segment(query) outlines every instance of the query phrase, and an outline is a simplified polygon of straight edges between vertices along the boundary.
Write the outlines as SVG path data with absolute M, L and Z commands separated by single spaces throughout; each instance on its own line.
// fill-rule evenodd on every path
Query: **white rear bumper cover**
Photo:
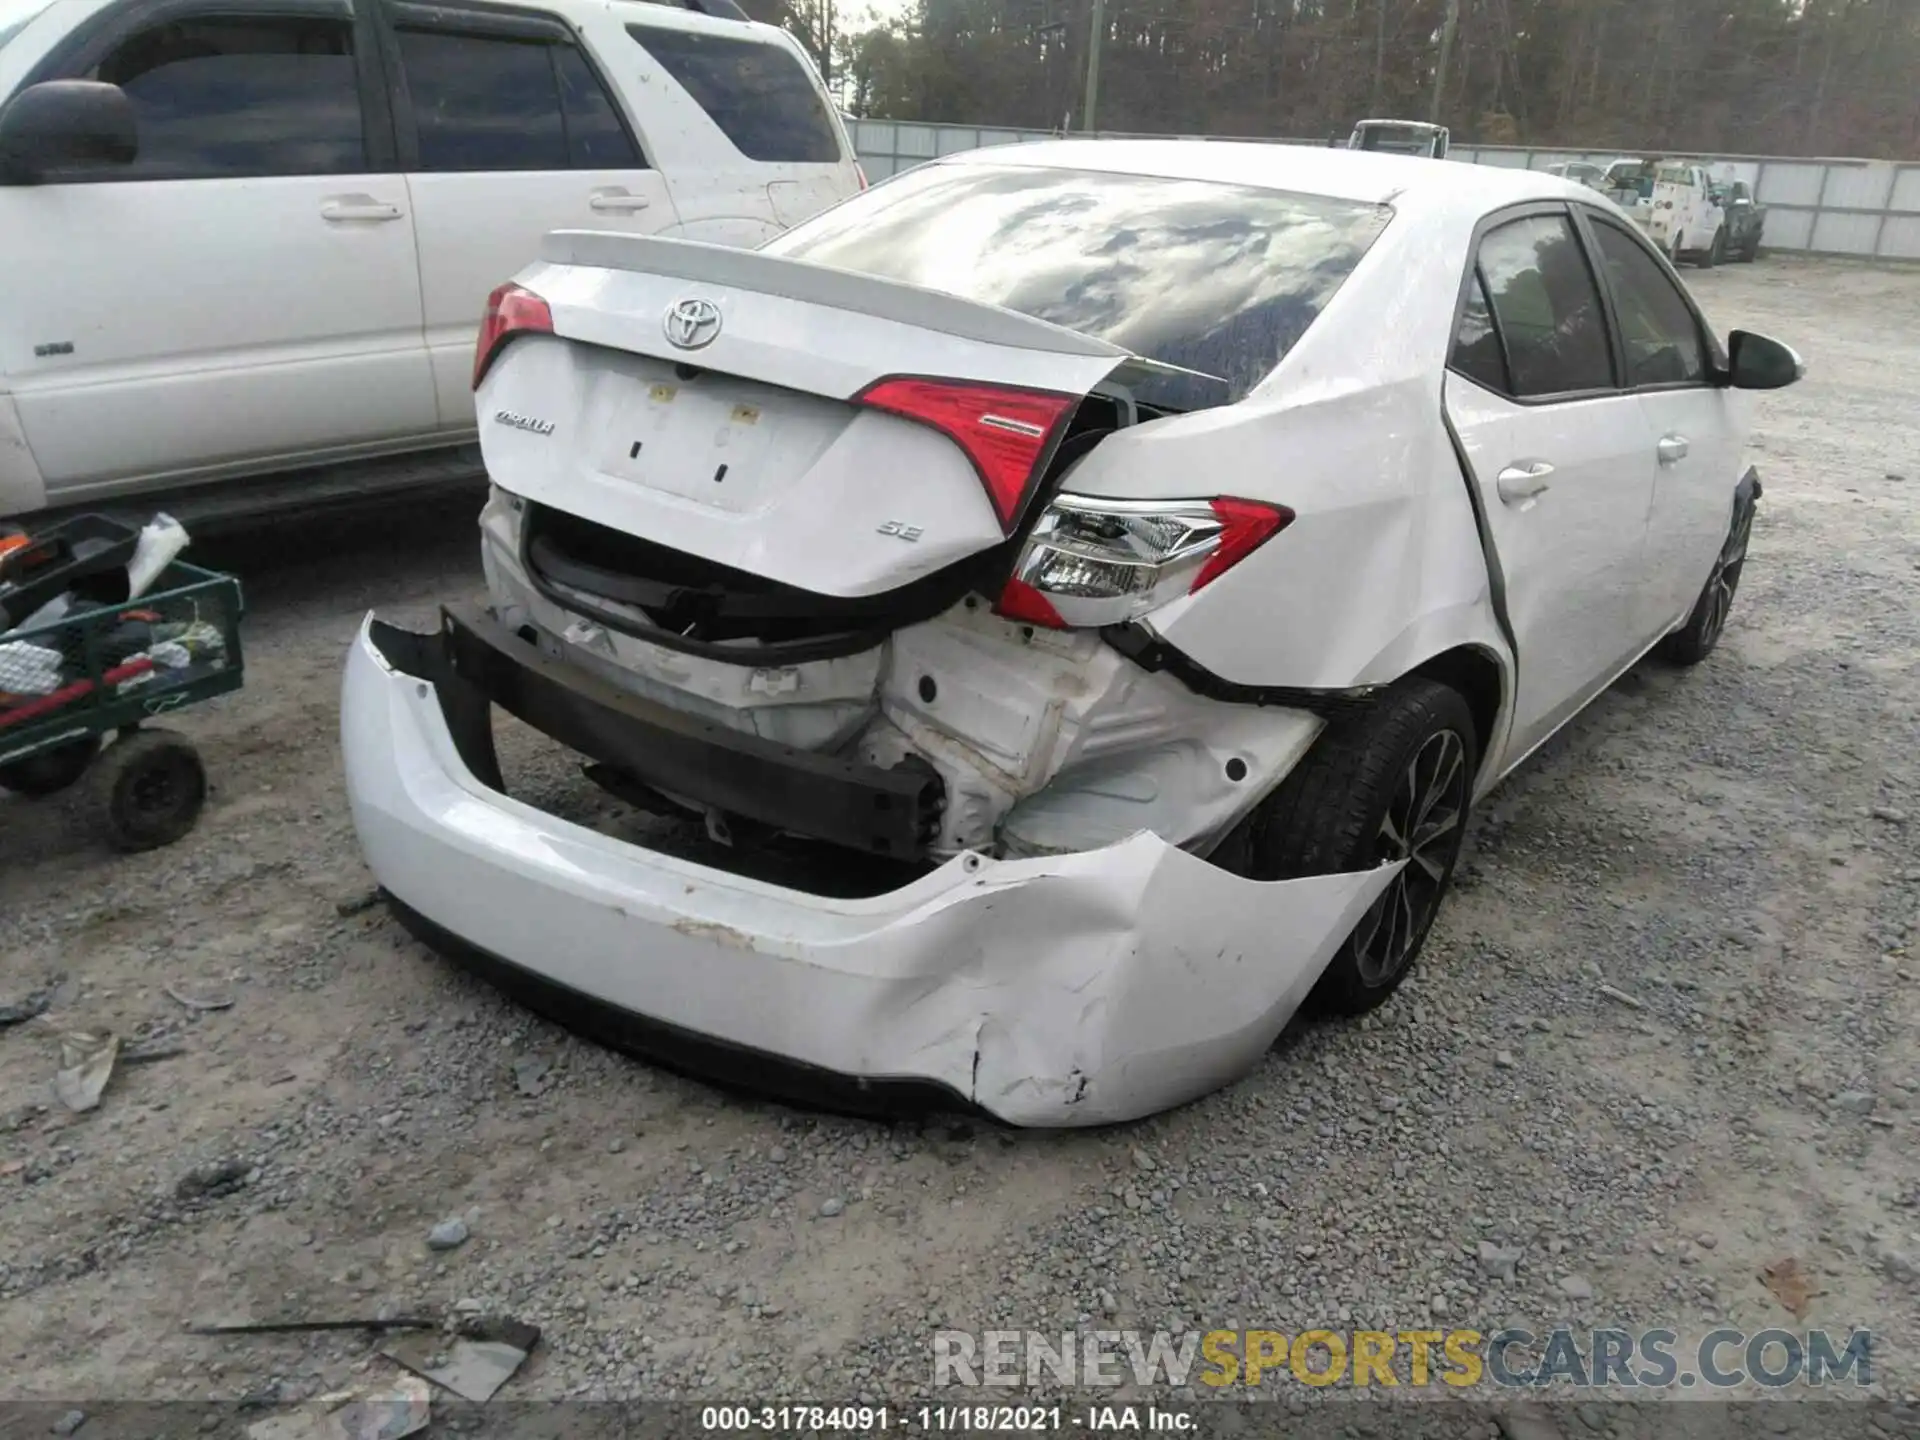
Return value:
M 487 788 L 461 762 L 431 684 L 392 670 L 369 638 L 370 615 L 347 658 L 341 733 L 352 813 L 368 864 L 383 888 L 426 920 L 495 958 L 598 1003 L 733 1046 L 866 1081 L 930 1081 L 1014 1125 L 1077 1126 L 1139 1118 L 1204 1094 L 1252 1068 L 1398 867 L 1264 883 L 1238 878 L 1144 832 L 1099 850 L 1014 862 L 963 854 L 903 889 L 870 899 L 839 900 L 766 884 L 601 836 Z

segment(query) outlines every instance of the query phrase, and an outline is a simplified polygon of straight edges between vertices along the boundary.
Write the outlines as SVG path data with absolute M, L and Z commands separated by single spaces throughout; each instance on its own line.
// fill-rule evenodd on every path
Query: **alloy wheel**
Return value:
M 1370 987 L 1385 984 L 1405 968 L 1430 927 L 1463 838 L 1469 780 L 1464 742 L 1450 728 L 1431 734 L 1410 759 L 1389 802 L 1376 837 L 1375 863 L 1407 862 L 1360 923 L 1352 940 L 1361 981 Z

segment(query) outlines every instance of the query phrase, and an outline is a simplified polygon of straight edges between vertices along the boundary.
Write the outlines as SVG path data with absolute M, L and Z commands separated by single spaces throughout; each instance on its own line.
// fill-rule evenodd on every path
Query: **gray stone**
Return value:
M 428 1248 L 438 1251 L 449 1251 L 457 1248 L 466 1242 L 471 1234 L 465 1219 L 456 1216 L 444 1220 L 433 1226 L 427 1237 Z

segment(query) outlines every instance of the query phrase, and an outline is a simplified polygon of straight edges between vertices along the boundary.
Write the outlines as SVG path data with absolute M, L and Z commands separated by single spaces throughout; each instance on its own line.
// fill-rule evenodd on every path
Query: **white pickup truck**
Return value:
M 1715 197 L 1715 186 L 1705 166 L 1686 160 L 1618 160 L 1608 168 L 1603 188 L 1630 216 L 1652 241 L 1676 263 L 1685 258 L 1708 268 L 1726 258 L 1726 214 Z
M 747 22 L 730 0 L 686 0 L 693 8 L 615 0 L 0 0 L 0 515 L 165 497 L 178 514 L 259 510 L 474 477 L 473 341 L 491 290 L 532 260 L 546 231 L 587 227 L 754 246 L 864 184 L 844 127 L 801 48 L 780 29 Z

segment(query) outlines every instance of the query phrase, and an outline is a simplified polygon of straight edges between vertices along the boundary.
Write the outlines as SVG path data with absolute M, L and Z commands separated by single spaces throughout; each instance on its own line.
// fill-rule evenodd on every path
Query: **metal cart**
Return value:
M 140 597 L 111 603 L 87 599 L 84 580 L 68 613 L 48 623 L 0 633 L 0 787 L 29 798 L 52 795 L 86 779 L 110 841 L 123 850 L 140 851 L 170 844 L 191 831 L 204 804 L 208 780 L 199 753 L 185 736 L 150 722 L 242 686 L 244 662 L 240 633 L 243 603 L 238 579 L 175 560 Z M 78 527 L 87 544 L 130 552 L 138 533 L 110 521 L 88 516 Z M 16 584 L 10 593 L 13 616 L 31 615 L 60 584 L 52 574 L 33 592 Z

